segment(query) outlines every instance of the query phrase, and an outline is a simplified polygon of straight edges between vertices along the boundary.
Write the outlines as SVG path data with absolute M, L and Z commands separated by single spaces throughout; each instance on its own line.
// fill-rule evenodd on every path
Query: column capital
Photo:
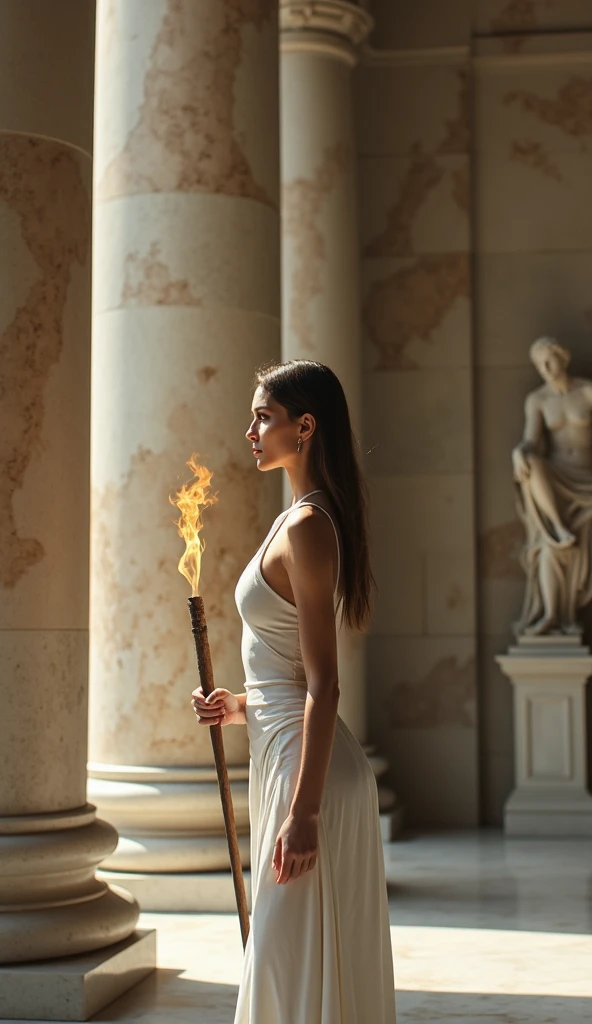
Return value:
M 373 19 L 361 4 L 344 0 L 280 0 L 280 31 L 281 49 L 283 53 L 296 51 L 321 54 L 341 60 L 352 67 L 357 61 L 357 47 L 368 35 L 373 25 Z

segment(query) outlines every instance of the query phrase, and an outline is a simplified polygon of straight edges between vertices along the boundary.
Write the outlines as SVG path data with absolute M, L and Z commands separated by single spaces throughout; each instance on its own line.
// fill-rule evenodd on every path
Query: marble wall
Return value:
M 370 736 L 390 761 L 392 777 L 412 823 L 470 825 L 477 820 L 477 770 L 474 515 L 470 226 L 469 93 L 468 24 L 458 11 L 446 27 L 445 48 L 433 49 L 435 3 L 412 5 L 376 5 L 377 26 L 356 78 L 358 128 L 363 309 L 365 445 L 374 506 L 373 539 L 379 596 L 369 641 L 368 691 Z
M 513 777 L 511 691 L 492 659 L 507 646 L 523 595 L 523 575 L 517 558 L 523 534 L 515 512 L 509 450 L 521 435 L 524 396 L 538 381 L 528 361 L 528 345 L 540 334 L 556 334 L 574 350 L 576 372 L 591 373 L 592 304 L 588 287 L 592 231 L 589 195 L 592 146 L 592 12 L 584 0 L 456 0 L 444 6 L 435 0 L 420 0 L 412 5 L 373 0 L 376 27 L 356 77 L 363 302 L 365 448 L 374 501 L 373 541 L 380 592 L 370 637 L 368 690 L 370 735 L 390 761 L 392 776 L 413 823 L 431 824 L 499 823 Z
M 494 659 L 511 640 L 511 625 L 520 611 L 524 587 L 518 556 L 523 534 L 516 513 L 509 452 L 522 433 L 524 395 L 540 381 L 528 360 L 529 343 L 542 334 L 557 336 L 573 350 L 575 373 L 591 375 L 592 307 L 590 288 L 592 221 L 589 198 L 592 162 L 592 9 L 583 2 L 502 4 L 480 3 L 474 51 L 475 271 L 475 328 L 478 543 L 479 547 L 479 671 L 481 700 L 483 816 L 486 822 L 498 823 L 513 777 L 512 694 Z

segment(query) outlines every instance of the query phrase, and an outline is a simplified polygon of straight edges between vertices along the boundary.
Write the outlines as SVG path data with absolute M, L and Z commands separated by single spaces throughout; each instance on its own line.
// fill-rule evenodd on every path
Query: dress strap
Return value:
M 305 501 L 309 497 L 314 494 L 319 493 L 323 493 L 322 489 L 316 489 L 306 494 L 300 499 L 290 506 L 288 507 L 291 509 Z
M 304 496 L 297 504 L 299 505 L 304 504 L 320 509 L 329 519 L 332 525 L 335 535 L 337 550 L 337 578 L 334 590 L 334 594 L 336 594 L 338 589 L 340 580 L 341 564 L 340 544 L 339 535 L 334 520 L 328 511 L 322 506 L 313 502 L 305 500 L 308 496 Z M 314 491 L 310 493 L 318 493 Z

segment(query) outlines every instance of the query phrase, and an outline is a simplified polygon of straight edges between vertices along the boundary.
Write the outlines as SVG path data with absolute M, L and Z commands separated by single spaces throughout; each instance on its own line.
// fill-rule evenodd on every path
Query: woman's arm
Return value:
M 337 717 L 339 695 L 334 598 L 334 560 L 335 540 L 331 524 L 308 507 L 303 507 L 292 519 L 287 530 L 287 545 L 284 562 L 290 581 L 298 614 L 300 643 L 308 688 L 304 717 L 302 754 L 299 773 L 289 817 L 280 831 L 274 856 L 274 862 L 280 883 L 293 879 L 313 867 L 316 861 L 317 827 L 323 789 L 330 763 Z

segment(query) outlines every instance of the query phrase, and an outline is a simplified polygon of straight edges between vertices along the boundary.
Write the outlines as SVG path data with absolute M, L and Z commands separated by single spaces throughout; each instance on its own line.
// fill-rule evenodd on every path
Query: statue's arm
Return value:
M 530 454 L 536 454 L 540 449 L 544 434 L 544 422 L 538 396 L 534 392 L 527 396 L 525 403 L 525 422 L 522 440 L 516 445 L 512 452 L 512 457 L 514 477 L 518 482 L 522 482 L 528 478 L 530 472 L 530 468 L 527 457 Z
M 544 435 L 544 424 L 542 412 L 538 396 L 533 392 L 526 397 L 524 414 L 525 418 L 523 437 L 516 448 L 525 454 L 531 453 L 535 454 L 539 452 Z

